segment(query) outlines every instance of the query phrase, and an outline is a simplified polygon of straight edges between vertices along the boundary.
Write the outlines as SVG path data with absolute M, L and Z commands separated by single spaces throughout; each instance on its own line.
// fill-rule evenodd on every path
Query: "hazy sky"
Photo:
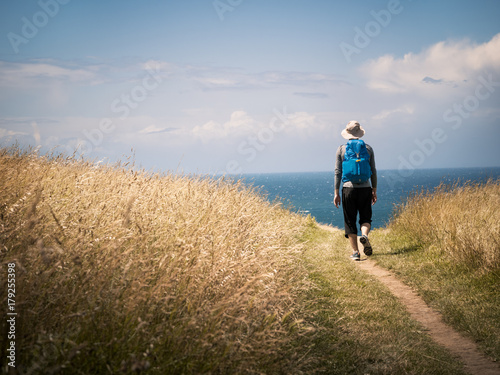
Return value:
M 343 142 L 340 132 L 350 120 L 358 120 L 366 130 L 365 141 L 374 147 L 378 169 L 495 166 L 500 164 L 500 0 L 358 0 L 345 1 L 323 0 L 119 0 L 3 0 L 0 4 L 0 144 L 15 142 L 68 152 L 78 147 L 89 158 L 114 160 L 135 153 L 137 163 L 147 168 L 206 173 L 316 171 L 332 170 L 336 148 Z

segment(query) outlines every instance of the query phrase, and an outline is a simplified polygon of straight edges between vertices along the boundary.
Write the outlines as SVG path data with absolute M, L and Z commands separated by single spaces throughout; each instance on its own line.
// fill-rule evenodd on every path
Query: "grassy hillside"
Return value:
M 463 374 L 462 365 L 426 335 L 396 298 L 379 283 L 349 260 L 349 246 L 340 230 L 332 232 L 319 229 L 314 220 L 289 212 L 279 203 L 269 203 L 259 192 L 229 180 L 136 171 L 128 165 L 101 166 L 60 156 L 44 157 L 14 149 L 0 149 L 0 300 L 5 312 L 10 298 L 15 300 L 16 321 L 15 334 L 17 372 L 21 374 L 315 374 L 420 374 L 424 373 Z M 9 346 L 7 318 L 1 322 L 0 349 L 5 354 Z M 6 275 L 11 264 L 15 270 L 15 296 L 8 296 Z M 389 241 L 383 232 L 375 232 L 376 242 Z M 2 357 L 2 370 L 5 374 L 9 369 Z
M 288 371 L 292 373 L 307 365 L 307 361 L 296 359 L 289 343 L 310 331 L 304 323 L 295 300 L 300 290 L 307 287 L 307 273 L 298 260 L 302 246 L 297 239 L 307 220 L 267 202 L 256 192 L 226 180 L 135 172 L 128 166 L 99 166 L 62 157 L 41 157 L 11 149 L 0 152 L 0 232 L 2 272 L 7 273 L 5 263 L 16 262 L 16 307 L 19 314 L 17 326 L 17 362 L 24 372 L 56 373 L 64 367 L 80 373 L 110 373 L 147 370 L 159 373 L 174 373 Z M 6 278 L 1 277 L 2 306 L 6 306 Z M 2 335 L 2 354 L 6 349 L 6 334 Z
M 422 191 L 415 194 L 396 210 L 395 215 L 390 226 L 391 231 L 404 238 L 408 246 L 427 247 L 431 246 L 440 248 L 444 256 L 456 264 L 462 264 L 486 272 L 500 268 L 500 192 L 500 181 L 490 181 L 484 184 L 468 183 L 462 186 L 454 185 L 441 185 L 433 191 Z
M 464 334 L 475 340 L 490 358 L 500 362 L 500 294 L 498 290 L 500 283 L 500 194 L 500 181 L 493 180 L 483 184 L 469 183 L 462 186 L 441 186 L 433 191 L 420 192 L 411 197 L 396 210 L 394 218 L 386 230 L 373 233 L 372 240 L 378 250 L 374 256 L 379 265 L 393 270 L 408 284 L 418 290 L 427 303 L 443 313 L 445 321 Z

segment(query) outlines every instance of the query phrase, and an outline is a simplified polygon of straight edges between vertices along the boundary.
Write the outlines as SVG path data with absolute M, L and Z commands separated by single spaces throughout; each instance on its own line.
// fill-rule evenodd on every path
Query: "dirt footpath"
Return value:
M 465 364 L 465 369 L 473 375 L 500 375 L 500 364 L 494 362 L 489 359 L 478 350 L 476 344 L 470 339 L 464 337 L 452 328 L 444 323 L 441 314 L 429 307 L 419 295 L 412 289 L 403 283 L 387 270 L 376 265 L 375 262 L 366 257 L 361 260 L 356 262 L 361 269 L 372 275 L 385 285 L 394 295 L 400 299 L 414 319 L 422 324 L 432 338 L 439 344 L 445 347 Z M 326 225 L 320 225 L 321 228 L 331 231 L 339 230 Z M 359 244 L 361 250 L 363 247 Z
M 385 269 L 376 265 L 375 262 L 369 259 L 364 259 L 356 263 L 362 269 L 375 277 L 387 286 L 390 291 L 404 303 L 413 318 L 419 322 L 427 329 L 429 334 L 436 342 L 445 347 L 460 358 L 465 365 L 465 369 L 473 375 L 500 375 L 500 365 L 490 360 L 478 351 L 476 344 L 471 340 L 461 335 L 449 326 L 444 323 L 441 314 L 435 311 L 428 306 L 421 297 L 416 294 L 411 288 L 404 284 L 388 271 Z

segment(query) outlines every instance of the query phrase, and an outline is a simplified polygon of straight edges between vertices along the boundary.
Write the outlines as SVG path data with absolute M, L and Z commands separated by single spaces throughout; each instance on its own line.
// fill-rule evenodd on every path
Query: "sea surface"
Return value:
M 315 218 L 317 222 L 343 228 L 343 215 L 341 207 L 337 209 L 333 204 L 334 192 L 334 172 L 281 173 L 261 174 L 248 174 L 241 176 L 247 184 L 257 187 L 271 201 L 278 199 L 293 207 L 292 209 L 305 215 L 309 214 Z M 450 184 L 456 183 L 460 185 L 468 181 L 484 182 L 491 178 L 496 179 L 500 178 L 500 167 L 492 168 L 425 169 L 409 171 L 389 170 L 378 170 L 378 201 L 373 207 L 372 228 L 378 228 L 385 227 L 391 219 L 395 205 L 401 204 L 413 192 L 424 190 L 432 190 L 441 183 Z

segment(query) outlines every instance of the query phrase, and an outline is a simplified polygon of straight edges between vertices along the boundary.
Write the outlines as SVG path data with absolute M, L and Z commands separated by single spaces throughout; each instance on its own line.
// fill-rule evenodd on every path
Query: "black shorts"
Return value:
M 357 215 L 359 212 L 359 224 L 370 223 L 372 222 L 372 188 L 370 187 L 357 188 L 347 187 L 342 187 L 342 202 L 344 218 L 345 232 L 345 237 L 347 238 L 349 234 L 357 234 L 357 228 L 356 223 Z

